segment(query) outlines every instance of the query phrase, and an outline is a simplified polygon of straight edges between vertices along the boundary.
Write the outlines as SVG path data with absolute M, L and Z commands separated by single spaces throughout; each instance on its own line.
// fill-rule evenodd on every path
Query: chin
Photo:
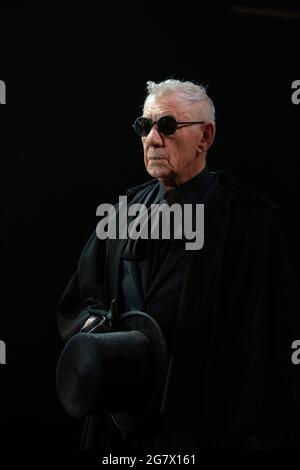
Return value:
M 169 171 L 164 170 L 160 169 L 151 169 L 147 171 L 153 178 L 162 179 L 168 178 L 171 176 L 171 172 Z
M 163 178 L 167 178 L 171 176 L 173 172 L 168 168 L 167 168 L 163 165 L 149 165 L 147 169 L 148 172 L 152 177 L 160 179 Z

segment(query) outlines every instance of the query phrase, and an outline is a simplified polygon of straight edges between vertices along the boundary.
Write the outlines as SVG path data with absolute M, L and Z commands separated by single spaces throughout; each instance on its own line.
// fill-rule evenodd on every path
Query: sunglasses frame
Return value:
M 157 128 L 159 132 L 165 136 L 168 136 L 174 134 L 177 130 L 179 128 L 191 125 L 198 124 L 204 124 L 207 122 L 205 121 L 182 121 L 178 122 L 173 116 L 166 115 L 161 117 L 156 121 L 153 121 L 152 119 L 141 116 L 137 118 L 132 126 L 139 137 L 146 137 L 150 132 L 152 128 L 155 124 L 157 124 Z M 171 118 L 176 124 L 175 130 L 170 133 L 167 133 L 163 132 L 160 128 L 160 121 L 162 124 L 162 119 L 166 119 L 164 118 Z M 146 134 L 140 134 L 137 130 L 137 121 L 141 119 L 146 120 L 149 124 L 149 132 Z M 180 125 L 181 127 L 178 126 Z

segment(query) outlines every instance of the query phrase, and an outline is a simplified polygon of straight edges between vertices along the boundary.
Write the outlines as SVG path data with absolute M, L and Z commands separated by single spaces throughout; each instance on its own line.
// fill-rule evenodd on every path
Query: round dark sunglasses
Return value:
M 181 122 L 177 122 L 175 118 L 171 116 L 164 116 L 155 121 L 149 118 L 141 117 L 137 118 L 133 125 L 134 130 L 139 137 L 143 137 L 147 136 L 150 132 L 154 124 L 157 124 L 157 128 L 160 133 L 167 136 L 174 134 L 179 127 L 189 126 L 195 124 L 204 124 L 206 121 L 197 121 Z

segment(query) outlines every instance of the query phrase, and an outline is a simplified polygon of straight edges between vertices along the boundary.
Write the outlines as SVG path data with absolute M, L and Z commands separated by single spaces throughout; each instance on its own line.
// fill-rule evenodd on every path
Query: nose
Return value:
M 162 134 L 160 134 L 157 128 L 157 124 L 155 122 L 152 127 L 150 132 L 147 136 L 146 138 L 148 145 L 158 147 L 160 147 L 164 145 L 163 137 Z

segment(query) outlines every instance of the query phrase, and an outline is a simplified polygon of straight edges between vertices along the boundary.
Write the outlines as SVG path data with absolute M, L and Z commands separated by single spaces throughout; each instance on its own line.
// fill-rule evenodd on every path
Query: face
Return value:
M 181 184 L 190 179 L 198 173 L 204 168 L 206 151 L 212 142 L 214 135 L 214 125 L 210 124 L 197 124 L 178 128 L 175 133 L 169 136 L 165 136 L 159 132 L 156 125 L 153 126 L 150 132 L 147 136 L 142 138 L 144 153 L 144 161 L 146 169 L 150 175 L 162 182 L 167 189 Z M 170 94 L 162 97 L 150 97 L 145 104 L 143 116 L 156 121 L 163 116 L 173 116 L 178 122 L 185 121 L 207 121 L 206 117 L 207 110 L 204 103 L 197 103 L 189 104 L 184 98 L 174 94 Z

